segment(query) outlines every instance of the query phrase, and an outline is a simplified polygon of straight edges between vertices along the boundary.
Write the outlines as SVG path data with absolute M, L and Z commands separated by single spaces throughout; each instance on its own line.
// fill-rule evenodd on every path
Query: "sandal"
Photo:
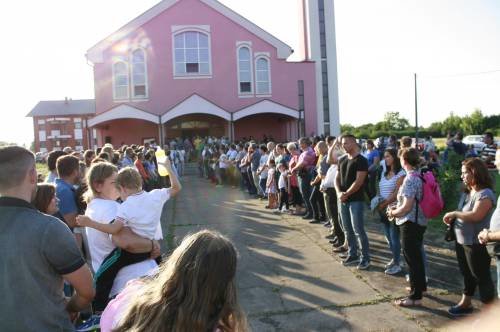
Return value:
M 400 299 L 394 301 L 394 305 L 402 307 L 412 308 L 413 307 L 419 307 L 422 305 L 422 301 L 420 300 L 415 300 L 408 297 Z

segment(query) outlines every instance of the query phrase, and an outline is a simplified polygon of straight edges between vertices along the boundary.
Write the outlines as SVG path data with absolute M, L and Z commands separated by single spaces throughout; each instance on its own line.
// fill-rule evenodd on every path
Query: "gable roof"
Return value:
M 160 14 L 182 0 L 162 0 L 162 1 L 131 21 L 118 30 L 99 42 L 88 50 L 86 54 L 87 59 L 95 64 L 103 61 L 103 51 L 110 47 L 114 43 L 123 38 Z M 270 44 L 276 47 L 278 58 L 285 59 L 289 57 L 293 52 L 292 48 L 280 40 L 245 18 L 216 0 L 198 0 L 213 9 Z
M 96 110 L 95 103 L 95 99 L 87 99 L 83 100 L 68 100 L 46 101 L 40 101 L 27 115 L 27 117 L 42 116 L 56 116 L 60 115 L 62 116 L 95 114 Z
M 231 119 L 231 114 L 214 103 L 207 99 L 195 93 L 188 97 L 183 100 L 174 106 L 161 116 L 161 122 L 165 123 L 177 117 L 190 114 L 197 113 L 208 114 L 217 116 L 223 118 L 228 121 L 232 120 Z

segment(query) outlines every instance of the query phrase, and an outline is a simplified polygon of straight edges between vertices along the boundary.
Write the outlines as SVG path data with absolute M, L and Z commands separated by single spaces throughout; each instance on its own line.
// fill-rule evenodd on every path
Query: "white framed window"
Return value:
M 207 33 L 196 31 L 184 31 L 173 35 L 174 53 L 174 76 L 178 77 L 203 76 L 209 76 L 212 74 L 211 67 L 210 41 L 209 34 Z
M 113 96 L 115 100 L 121 100 L 129 98 L 129 75 L 128 64 L 123 61 L 118 61 L 113 64 Z
M 238 77 L 238 91 L 240 95 L 253 94 L 253 81 L 252 58 L 252 53 L 251 49 L 248 45 L 244 45 L 237 48 Z
M 140 48 L 133 51 L 131 55 L 131 61 L 132 67 L 131 71 L 132 85 L 132 97 L 138 99 L 143 99 L 148 97 L 148 88 L 147 69 L 146 52 Z
M 255 63 L 256 90 L 256 94 L 261 95 L 271 95 L 271 83 L 270 66 L 270 62 L 268 57 L 264 56 L 260 56 L 256 58 Z

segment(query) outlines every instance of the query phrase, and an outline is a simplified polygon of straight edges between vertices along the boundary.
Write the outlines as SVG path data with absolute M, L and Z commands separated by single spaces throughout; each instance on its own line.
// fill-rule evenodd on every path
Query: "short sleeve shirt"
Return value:
M 360 154 L 351 159 L 347 157 L 339 159 L 338 171 L 340 174 L 340 190 L 345 193 L 352 185 L 355 181 L 357 176 L 357 172 L 368 172 L 368 163 L 366 158 Z M 357 192 L 349 196 L 347 202 L 357 201 L 364 201 L 364 184 Z
M 85 264 L 72 233 L 64 223 L 53 217 L 40 213 L 29 203 L 16 198 L 0 197 L 0 269 L 1 281 L 0 290 L 2 297 L 0 304 L 0 311 L 2 315 L 0 322 L 0 331 L 73 331 L 74 328 L 65 309 L 65 302 L 63 294 L 63 275 L 75 272 Z
M 327 162 L 327 155 L 323 155 L 325 156 L 320 156 L 320 161 L 317 168 L 317 172 L 322 176 L 326 176 L 327 173 L 329 168 L 329 164 Z
M 309 170 L 313 167 L 315 166 L 316 159 L 316 155 L 314 151 L 311 147 L 307 147 L 307 149 L 302 152 L 299 157 L 298 162 L 298 163 L 302 163 L 303 167 L 305 170 Z
M 488 229 L 490 226 L 490 220 L 494 210 L 492 207 L 483 220 L 473 223 L 464 221 L 460 219 L 456 220 L 454 229 L 455 231 L 457 241 L 459 244 L 470 245 L 479 243 L 477 236 L 484 228 Z M 486 199 L 491 200 L 494 206 L 496 200 L 495 195 L 492 190 L 488 188 L 474 193 L 474 194 L 463 194 L 460 200 L 458 208 L 461 211 L 468 212 L 473 210 L 475 204 L 479 201 Z
M 251 161 L 251 170 L 252 172 L 256 172 L 257 171 L 260 164 L 260 160 L 261 156 L 260 152 L 256 151 L 252 154 Z
M 376 157 L 380 157 L 379 151 L 375 149 L 370 152 L 368 152 L 367 151 L 366 156 L 368 163 L 368 165 L 369 167 L 373 165 L 374 161 L 374 160 Z
M 142 191 L 134 195 L 129 196 L 119 207 L 117 213 L 117 218 L 124 222 L 126 226 L 130 227 L 132 231 L 141 237 L 149 239 L 153 239 L 157 240 L 161 239 L 161 233 L 158 232 L 159 228 L 161 231 L 160 219 L 164 204 L 170 199 L 170 188 L 164 188 L 162 189 L 156 189 L 149 192 Z
M 399 218 L 396 218 L 396 225 L 401 225 L 406 222 L 416 222 L 422 226 L 427 226 L 427 221 L 420 206 L 421 205 L 416 202 L 421 200 L 423 196 L 423 184 L 418 171 L 414 170 L 409 172 L 408 173 L 399 189 L 397 196 L 397 206 L 398 208 L 402 206 L 405 198 L 416 198 L 413 202 L 411 210 L 405 215 Z M 417 215 L 417 208 L 418 210 L 418 218 Z
M 78 213 L 78 208 L 76 202 L 76 198 L 75 189 L 68 183 L 61 179 L 56 179 L 56 196 L 59 201 L 59 205 L 58 205 L 60 213 L 64 215 L 72 213 Z

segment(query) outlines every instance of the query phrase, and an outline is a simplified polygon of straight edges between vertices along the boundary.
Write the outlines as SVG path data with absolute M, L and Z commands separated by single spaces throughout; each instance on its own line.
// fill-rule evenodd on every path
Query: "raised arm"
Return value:
M 163 164 L 163 165 L 167 170 L 168 171 L 171 184 L 170 191 L 170 196 L 173 197 L 175 196 L 181 191 L 182 187 L 176 174 L 173 170 L 169 158 L 166 158 L 164 163 Z

